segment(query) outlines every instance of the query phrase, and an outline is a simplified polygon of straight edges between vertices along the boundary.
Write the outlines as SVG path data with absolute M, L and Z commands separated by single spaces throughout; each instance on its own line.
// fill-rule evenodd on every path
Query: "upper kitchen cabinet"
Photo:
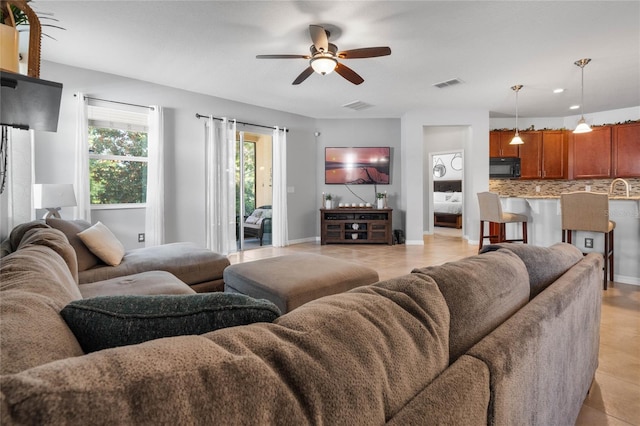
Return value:
M 568 155 L 567 138 L 565 132 L 560 130 L 556 131 L 542 131 L 542 151 L 541 174 L 543 179 L 566 179 L 568 174 L 567 171 Z
M 518 145 L 509 145 L 515 134 L 515 131 L 491 131 L 489 143 L 490 145 L 490 157 L 518 157 Z
M 567 162 L 567 146 L 565 132 L 558 130 L 530 131 L 520 132 L 520 135 L 523 140 L 524 144 L 519 146 L 519 155 L 521 159 L 521 178 L 527 179 L 561 179 L 566 178 Z
M 521 159 L 521 178 L 527 179 L 532 178 L 538 178 L 542 177 L 541 169 L 542 159 L 542 133 L 539 131 L 529 131 L 525 132 L 520 132 L 521 139 L 525 143 L 519 146 L 519 156 Z
M 611 176 L 612 156 L 612 126 L 603 126 L 601 127 L 593 127 L 593 132 L 577 134 L 569 131 L 569 178 L 577 179 L 584 178 L 607 178 Z
M 613 177 L 640 177 L 640 122 L 617 125 L 613 127 Z

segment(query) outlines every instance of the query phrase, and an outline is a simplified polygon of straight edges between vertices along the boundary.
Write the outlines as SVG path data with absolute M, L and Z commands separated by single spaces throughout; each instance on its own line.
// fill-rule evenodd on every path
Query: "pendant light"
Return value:
M 584 67 L 592 60 L 589 58 L 584 58 L 573 63 L 581 68 L 581 76 L 582 74 L 581 83 L 581 117 L 576 128 L 572 133 L 587 133 L 592 131 L 591 127 L 586 123 L 584 116 Z
M 520 136 L 519 136 L 518 123 L 518 94 L 519 90 L 524 86 L 522 85 L 515 85 L 510 88 L 516 92 L 516 110 L 515 135 L 513 139 L 511 140 L 510 145 L 515 145 L 524 144 L 524 143 Z

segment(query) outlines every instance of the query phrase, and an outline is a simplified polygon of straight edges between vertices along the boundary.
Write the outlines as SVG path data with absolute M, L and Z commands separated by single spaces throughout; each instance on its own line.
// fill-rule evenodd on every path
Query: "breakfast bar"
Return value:
M 615 255 L 614 259 L 615 281 L 624 283 L 640 285 L 640 196 L 610 196 L 609 207 L 609 218 L 616 223 L 614 245 Z M 527 215 L 528 219 L 528 243 L 540 246 L 550 246 L 560 241 L 562 237 L 562 222 L 559 196 L 534 196 L 525 195 L 517 196 L 500 197 L 504 211 Z M 575 234 L 574 244 L 585 253 L 592 252 L 598 252 L 603 246 L 603 234 L 579 231 Z M 520 238 L 522 233 L 521 227 L 516 224 L 507 224 L 507 235 L 511 238 Z M 585 238 L 594 238 L 593 248 L 584 247 Z

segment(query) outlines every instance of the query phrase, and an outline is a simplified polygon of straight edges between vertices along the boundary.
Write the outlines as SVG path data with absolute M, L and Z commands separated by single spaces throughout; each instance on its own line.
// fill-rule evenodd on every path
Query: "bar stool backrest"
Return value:
M 609 233 L 609 203 L 608 194 L 579 191 L 575 192 L 561 194 L 562 230 L 569 230 L 598 232 Z
M 476 194 L 479 202 L 480 220 L 498 223 L 502 222 L 503 213 L 502 211 L 502 207 L 498 193 L 485 192 L 481 192 Z

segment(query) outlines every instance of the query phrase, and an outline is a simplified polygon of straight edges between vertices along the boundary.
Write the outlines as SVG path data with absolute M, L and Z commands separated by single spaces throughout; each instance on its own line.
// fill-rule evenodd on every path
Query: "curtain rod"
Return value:
M 84 96 L 84 99 L 94 100 L 106 102 L 119 104 L 138 107 L 145 108 L 152 110 L 155 110 L 155 108 L 151 106 L 142 105 L 136 104 L 117 101 L 110 100 L 92 97 L 86 96 Z M 77 97 L 77 94 L 74 94 L 74 97 Z
M 264 128 L 272 129 L 276 129 L 276 127 L 274 126 L 268 126 L 252 123 L 237 121 L 236 119 L 236 123 L 240 124 L 247 125 Z M 196 113 L 196 118 L 200 119 L 201 118 L 208 118 L 210 117 L 216 120 L 221 121 L 224 119 L 212 116 L 202 115 L 198 113 Z M 284 129 L 280 128 L 278 130 L 287 132 L 290 130 L 288 129 Z

